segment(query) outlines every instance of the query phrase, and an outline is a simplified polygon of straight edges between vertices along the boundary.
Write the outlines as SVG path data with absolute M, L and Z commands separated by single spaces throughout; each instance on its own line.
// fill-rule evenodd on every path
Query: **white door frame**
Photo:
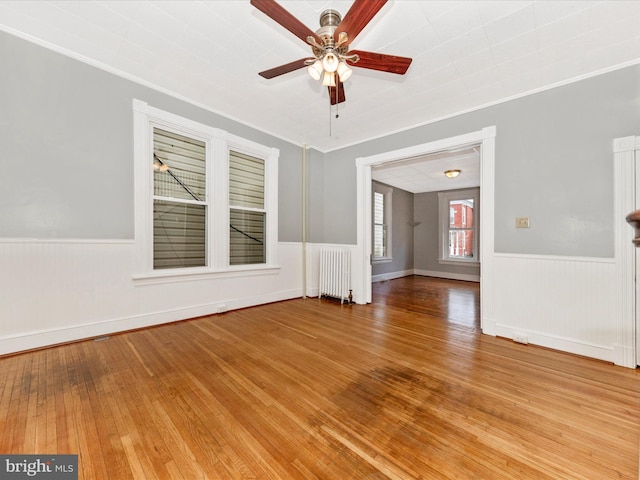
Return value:
M 614 316 L 615 343 L 613 348 L 614 364 L 634 368 L 640 364 L 640 319 L 637 314 L 640 310 L 640 283 L 636 279 L 636 270 L 640 260 L 640 249 L 635 247 L 632 241 L 634 237 L 634 230 L 626 221 L 626 215 L 640 208 L 640 139 L 640 135 L 613 139 L 614 161 L 614 185 L 615 263 L 617 284 L 615 288 L 617 299 L 616 303 L 617 309 Z
M 496 126 L 490 126 L 477 131 L 375 155 L 356 159 L 357 191 L 357 243 L 354 262 L 354 298 L 356 303 L 363 304 L 370 303 L 372 299 L 371 286 L 371 255 L 372 251 L 371 226 L 371 168 L 387 163 L 446 150 L 477 144 L 481 145 L 480 154 L 480 251 L 481 273 L 481 326 L 483 333 L 495 335 L 494 304 L 493 296 L 494 284 L 493 278 L 494 266 L 494 232 L 495 148 Z

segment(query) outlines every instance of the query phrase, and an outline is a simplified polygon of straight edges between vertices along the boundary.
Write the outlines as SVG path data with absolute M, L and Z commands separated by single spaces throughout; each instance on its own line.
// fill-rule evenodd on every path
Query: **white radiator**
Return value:
M 351 253 L 349 249 L 331 248 L 322 248 L 320 252 L 319 273 L 320 271 L 319 286 L 319 297 L 327 296 L 341 299 L 341 304 L 346 300 L 351 301 L 352 297 L 350 284 L 351 276 L 350 270 L 351 264 Z

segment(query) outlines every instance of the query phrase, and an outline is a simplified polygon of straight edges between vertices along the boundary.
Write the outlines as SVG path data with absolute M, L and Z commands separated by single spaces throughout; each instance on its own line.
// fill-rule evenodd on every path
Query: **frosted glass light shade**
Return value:
M 329 72 L 325 72 L 322 84 L 324 86 L 334 87 L 336 86 L 335 77 L 335 73 Z
M 336 72 L 338 67 L 339 61 L 338 57 L 334 54 L 332 50 L 328 50 L 323 58 L 322 63 L 324 70 L 331 73 Z
M 340 61 L 337 70 L 338 76 L 339 74 L 340 81 L 345 82 L 351 75 L 353 71 L 352 70 L 344 61 Z
M 323 71 L 323 67 L 321 62 L 319 61 L 321 60 L 316 60 L 313 64 L 308 67 L 307 70 L 310 76 L 315 80 L 319 80 L 321 76 Z

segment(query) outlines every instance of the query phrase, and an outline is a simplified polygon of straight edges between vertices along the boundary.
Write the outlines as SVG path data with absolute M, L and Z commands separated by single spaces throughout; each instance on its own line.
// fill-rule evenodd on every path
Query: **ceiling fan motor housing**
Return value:
M 344 55 L 347 53 L 348 47 L 340 45 L 336 45 L 334 34 L 342 19 L 340 13 L 334 10 L 329 9 L 322 12 L 319 19 L 320 27 L 315 33 L 322 41 L 322 49 L 313 46 L 313 52 L 317 59 L 323 57 L 327 49 L 333 49 L 338 55 Z

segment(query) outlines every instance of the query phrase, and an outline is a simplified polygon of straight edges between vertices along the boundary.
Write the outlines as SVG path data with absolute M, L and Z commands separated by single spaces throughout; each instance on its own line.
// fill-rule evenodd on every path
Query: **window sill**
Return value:
M 278 273 L 281 268 L 277 265 L 244 265 L 215 270 L 214 269 L 202 268 L 187 269 L 158 271 L 133 275 L 132 278 L 136 286 L 161 284 L 190 281 L 209 280 L 209 279 L 235 277 L 265 275 L 270 275 Z
M 451 259 L 438 259 L 438 263 L 441 264 L 453 265 L 473 267 L 480 267 L 480 263 L 476 260 L 467 260 L 459 259 L 461 260 L 455 259 L 457 260 Z

